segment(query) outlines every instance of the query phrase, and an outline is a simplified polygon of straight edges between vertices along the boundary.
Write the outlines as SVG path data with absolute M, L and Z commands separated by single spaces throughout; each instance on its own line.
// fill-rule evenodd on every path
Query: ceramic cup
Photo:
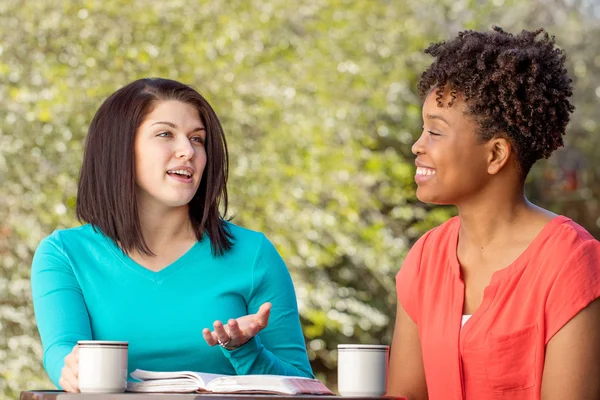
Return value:
M 79 361 L 79 365 L 78 378 L 79 388 L 82 393 L 117 393 L 125 391 L 127 384 L 128 360 L 128 342 L 116 341 L 100 341 L 93 340 L 89 341 L 78 341 Z
M 341 396 L 353 396 L 376 397 L 383 396 L 386 391 L 388 361 L 389 355 L 389 345 L 384 345 L 339 344 L 338 347 L 338 391 Z

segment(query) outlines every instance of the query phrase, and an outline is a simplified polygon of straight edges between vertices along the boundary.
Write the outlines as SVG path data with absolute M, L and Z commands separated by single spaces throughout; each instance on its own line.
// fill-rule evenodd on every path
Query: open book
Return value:
M 156 372 L 137 369 L 131 373 L 131 377 L 141 382 L 128 382 L 127 391 L 148 393 L 155 392 L 177 392 L 181 393 L 198 392 L 229 393 L 270 393 L 294 395 L 303 394 L 334 395 L 320 380 L 301 377 L 270 375 L 246 375 L 242 376 L 213 374 L 187 371 L 167 372 Z

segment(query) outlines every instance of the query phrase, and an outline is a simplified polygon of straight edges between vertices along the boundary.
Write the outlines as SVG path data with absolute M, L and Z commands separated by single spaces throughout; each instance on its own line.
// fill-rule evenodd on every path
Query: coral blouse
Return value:
M 548 223 L 529 246 L 512 264 L 494 273 L 489 284 L 485 289 L 481 305 L 461 329 L 465 286 L 461 278 L 460 266 L 456 255 L 460 222 L 459 218 L 455 217 L 427 233 L 413 246 L 396 278 L 398 299 L 418 327 L 429 399 L 433 400 L 466 399 L 540 399 L 546 344 L 568 321 L 600 295 L 600 243 L 583 228 L 564 216 L 557 216 Z

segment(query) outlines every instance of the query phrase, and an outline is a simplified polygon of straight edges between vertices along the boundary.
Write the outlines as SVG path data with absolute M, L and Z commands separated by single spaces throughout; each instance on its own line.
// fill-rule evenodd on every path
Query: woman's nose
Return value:
M 180 140 L 176 151 L 176 157 L 178 158 L 189 159 L 193 158 L 195 152 L 193 147 L 189 140 L 186 137 L 184 140 Z
M 418 155 L 423 154 L 424 150 L 424 146 L 423 137 L 424 137 L 423 133 L 422 133 L 412 146 L 411 150 L 413 154 Z

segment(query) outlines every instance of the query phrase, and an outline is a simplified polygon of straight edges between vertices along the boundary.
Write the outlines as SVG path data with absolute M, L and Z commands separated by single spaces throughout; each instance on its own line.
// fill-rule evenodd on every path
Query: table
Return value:
M 344 397 L 336 396 L 325 396 L 303 395 L 290 396 L 278 395 L 250 394 L 233 394 L 229 395 L 221 394 L 174 394 L 154 393 L 150 394 L 134 393 L 98 394 L 66 393 L 62 391 L 43 390 L 21 391 L 20 400 L 98 400 L 102 399 L 113 400 L 251 400 L 288 400 L 292 399 L 303 400 L 340 400 Z M 347 399 L 358 400 L 406 400 L 406 398 L 374 397 L 346 397 Z

